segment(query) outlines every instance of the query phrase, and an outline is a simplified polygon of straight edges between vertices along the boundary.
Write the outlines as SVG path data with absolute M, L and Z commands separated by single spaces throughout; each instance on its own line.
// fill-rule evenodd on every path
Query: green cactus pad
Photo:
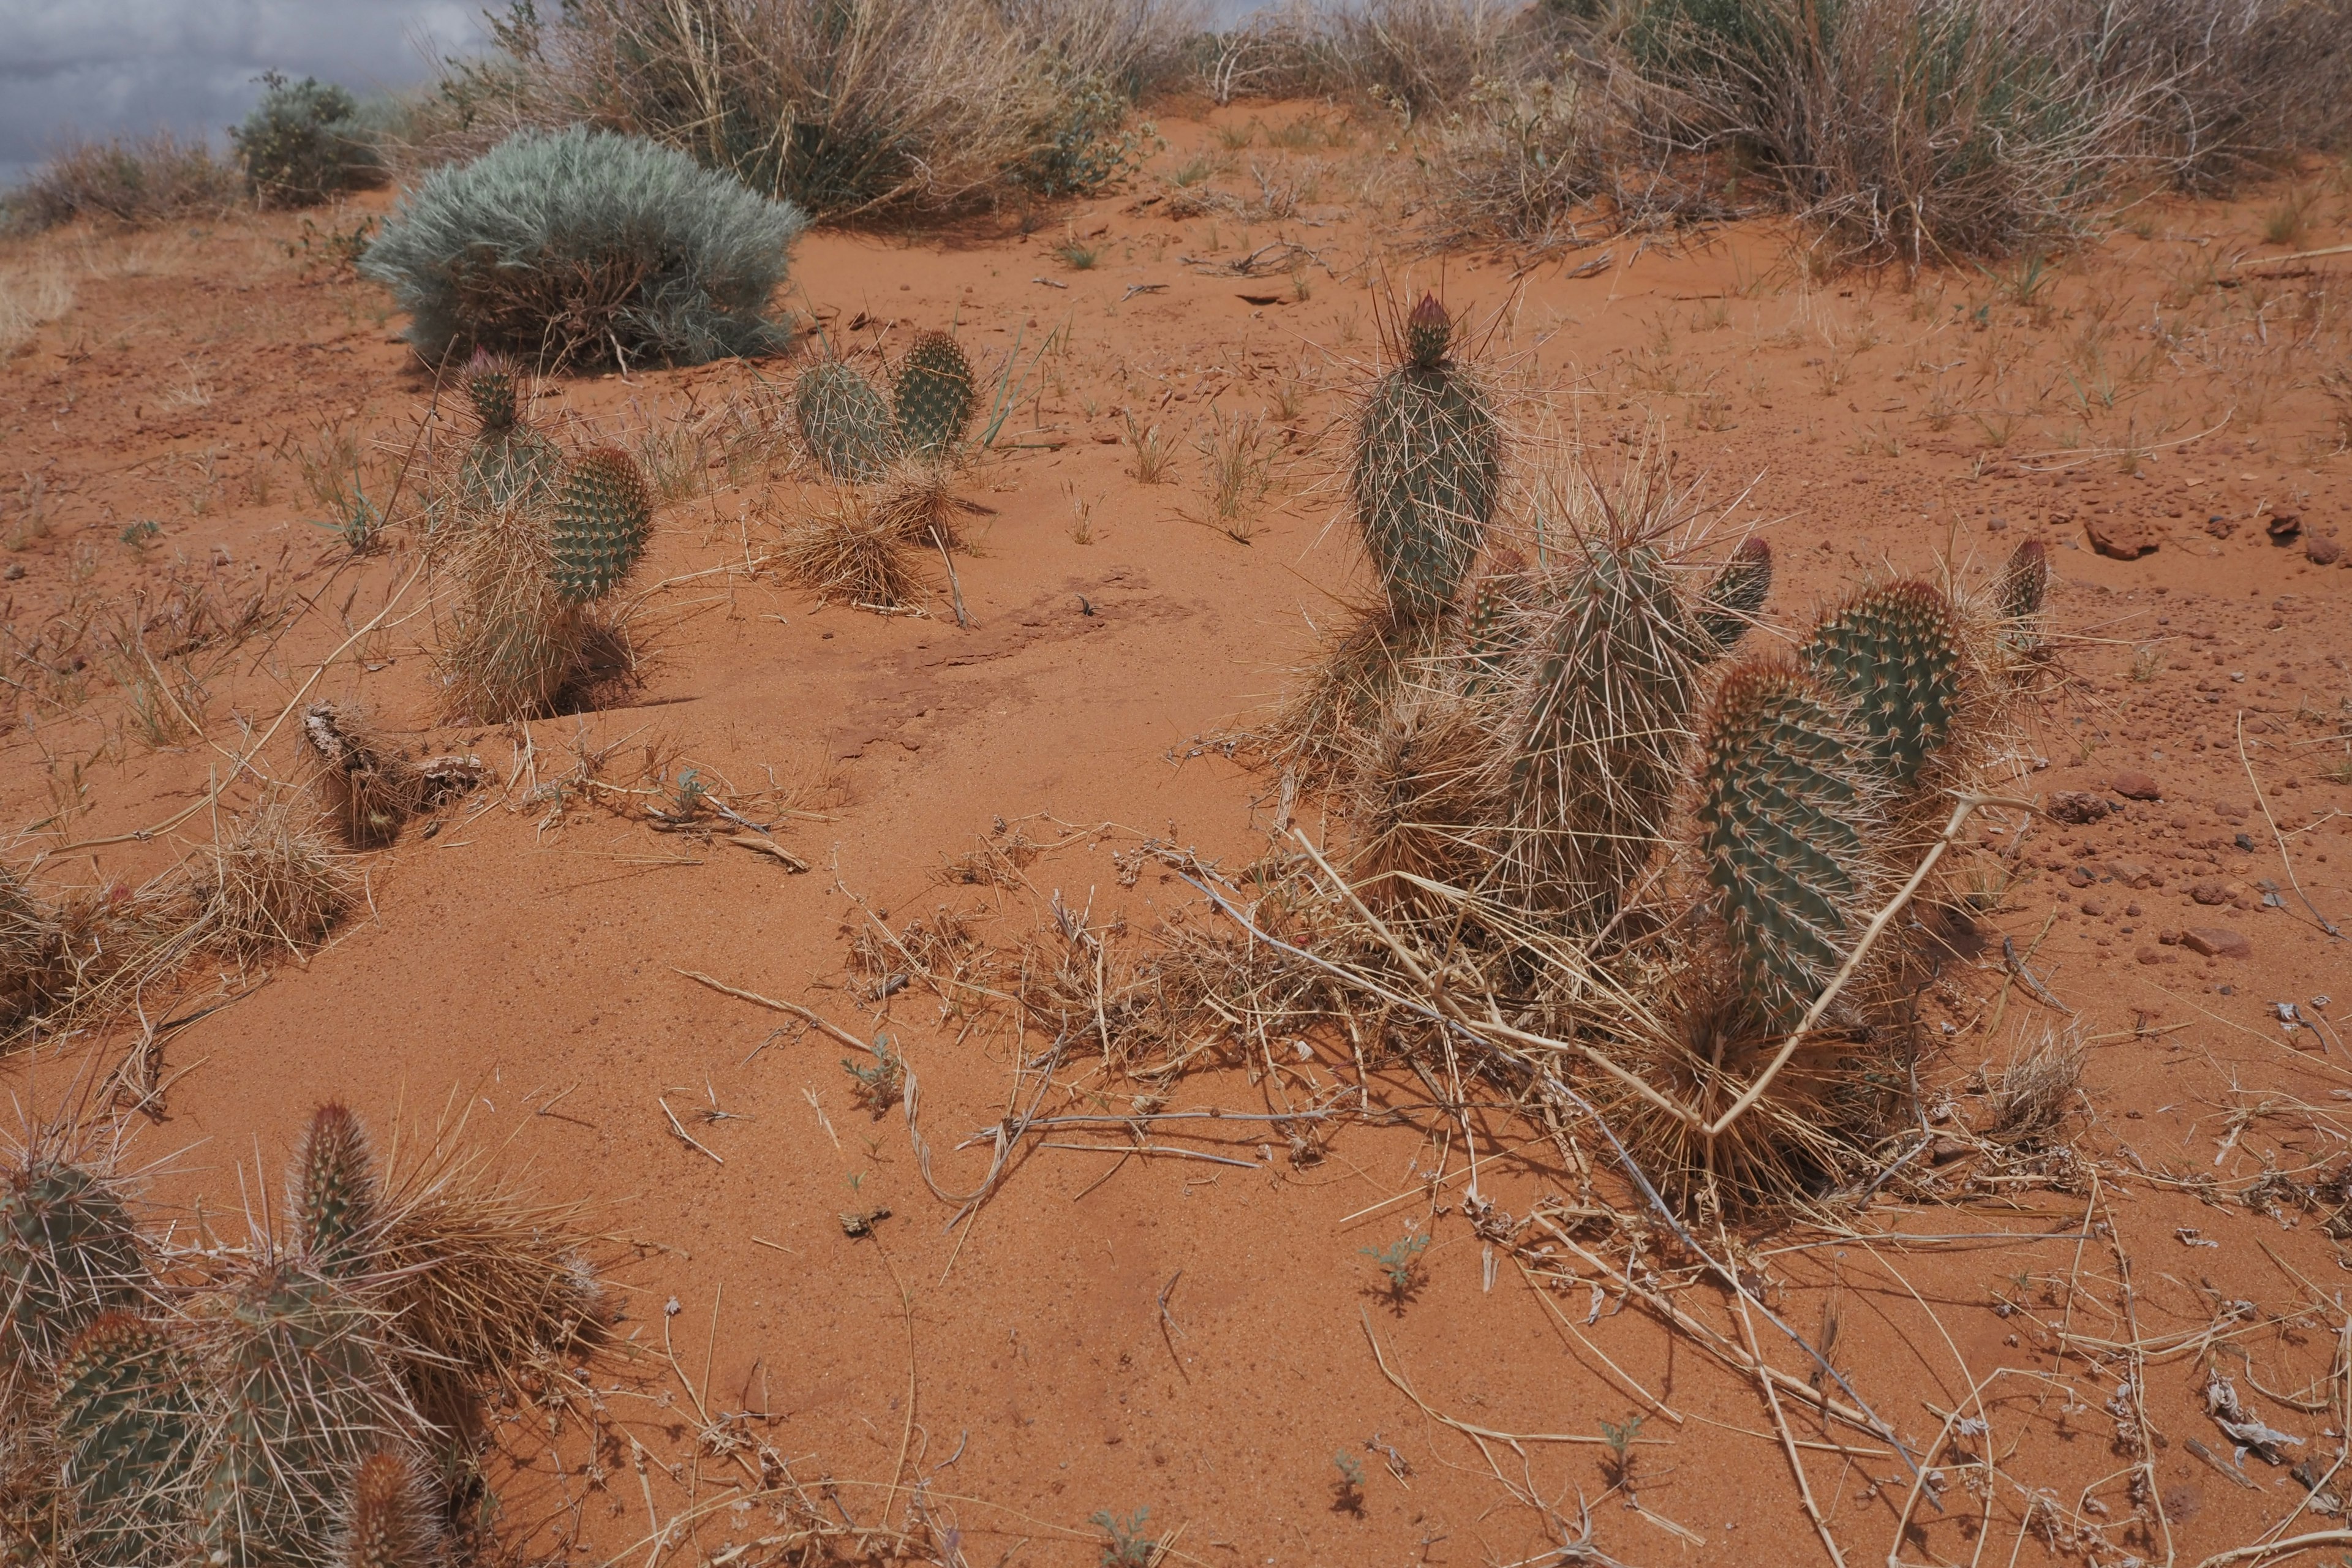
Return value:
M 1957 621 L 1948 601 L 1932 584 L 1907 580 L 1864 590 L 1822 619 L 1802 657 L 1826 691 L 1850 707 L 1883 773 L 1898 786 L 1909 786 L 1948 735 L 1959 705 L 1963 653 Z
M 811 453 L 832 479 L 864 483 L 880 478 L 897 448 L 897 434 L 890 410 L 879 391 L 852 366 L 834 360 L 813 365 L 799 377 L 794 389 L 794 410 L 799 430 Z
M 63 1161 L 37 1157 L 0 1177 L 0 1365 L 47 1369 L 89 1322 L 108 1309 L 136 1305 L 150 1278 L 122 1198 L 104 1180 Z
M 1738 962 L 1742 990 L 1757 1013 L 1773 1029 L 1793 1026 L 1850 950 L 1856 905 L 1866 889 L 1866 834 L 1874 805 L 1868 775 L 1857 766 L 1859 735 L 1803 671 L 1778 662 L 1743 666 L 1727 675 L 1717 695 L 1701 762 L 1697 816 L 1702 858 Z
M 1502 476 L 1500 431 L 1486 397 L 1470 375 L 1449 361 L 1427 368 L 1408 362 L 1389 371 L 1375 384 L 1361 414 L 1355 444 L 1352 490 L 1359 524 L 1391 607 L 1402 621 L 1433 620 L 1453 603 L 1478 551 L 1499 496 Z
M 588 451 L 572 465 L 555 504 L 550 539 L 551 553 L 550 580 L 565 604 L 578 605 L 600 598 L 619 584 L 641 557 L 651 525 L 652 495 L 635 462 L 625 453 L 610 447 Z
M 893 387 L 896 424 L 902 447 L 913 454 L 929 457 L 949 450 L 960 440 L 971 418 L 974 405 L 973 376 L 968 359 L 954 339 L 943 331 L 926 331 L 917 335 L 901 363 Z
M 290 1204 L 300 1253 L 312 1267 L 328 1275 L 340 1275 L 356 1267 L 362 1258 L 362 1247 L 376 1217 L 380 1191 L 366 1136 L 357 1118 L 342 1105 L 331 1102 L 316 1110 L 292 1165 L 293 1188 Z
M 537 504 L 551 495 L 562 468 L 562 455 L 555 444 L 544 435 L 527 426 L 518 426 L 501 430 L 483 429 L 461 460 L 458 480 L 460 499 L 467 508 L 478 513 L 495 514 L 516 507 Z
M 1435 369 L 1446 356 L 1452 342 L 1454 324 L 1441 302 L 1431 293 L 1426 292 L 1406 319 L 1403 334 L 1406 360 L 1422 370 Z
M 119 1310 L 101 1314 L 73 1342 L 59 1368 L 55 1402 L 57 1430 L 79 1518 L 82 1559 L 128 1567 L 176 1562 L 201 1414 L 187 1359 L 166 1328 Z
M 1742 637 L 1769 597 L 1774 565 L 1769 545 L 1761 537 L 1750 536 L 1740 544 L 1708 584 L 1696 617 L 1712 658 L 1729 652 Z
M 519 416 L 518 376 L 513 363 L 504 357 L 478 352 L 462 374 L 462 388 L 484 432 L 505 432 L 516 428 Z

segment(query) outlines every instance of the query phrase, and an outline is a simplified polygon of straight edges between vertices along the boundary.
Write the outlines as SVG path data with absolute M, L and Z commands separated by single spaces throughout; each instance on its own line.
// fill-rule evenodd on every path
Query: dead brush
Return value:
M 575 673 L 587 624 L 579 607 L 566 604 L 551 581 L 552 552 L 543 521 L 530 506 L 519 505 L 499 510 L 467 529 L 456 542 L 455 572 L 465 596 L 438 656 L 442 708 L 452 718 L 493 723 L 543 716 L 553 709 L 557 695 Z
M 925 557 L 922 548 L 904 533 L 905 516 L 884 517 L 870 499 L 848 489 L 830 490 L 811 514 L 786 528 L 774 557 L 789 578 L 829 602 L 838 601 L 887 614 L 904 611 L 928 589 L 919 567 Z
M 2042 1141 L 2075 1106 L 2088 1048 L 2071 1036 L 2049 1031 L 2021 1051 L 2014 1052 L 1999 1076 L 1988 1076 L 1981 1131 L 1987 1138 L 2011 1147 L 2030 1147 Z
M 872 495 L 870 509 L 875 524 L 915 546 L 929 545 L 942 552 L 967 547 L 958 525 L 958 521 L 995 515 L 994 509 L 953 493 L 954 468 L 944 461 L 916 459 L 895 463 Z
M 302 734 L 325 768 L 320 778 L 329 808 L 351 848 L 374 848 L 392 843 L 408 819 L 480 783 L 483 773 L 478 757 L 446 755 L 416 761 L 368 722 L 365 716 L 321 701 L 304 710 Z
M 1384 604 L 1343 609 L 1314 659 L 1296 674 L 1293 688 L 1250 742 L 1280 768 L 1293 772 L 1301 785 L 1321 788 L 1348 775 L 1363 751 L 1366 739 L 1393 693 L 1416 679 L 1416 672 L 1438 654 L 1446 635 L 1444 622 L 1405 620 Z
M 314 818 L 288 795 L 275 795 L 233 818 L 215 843 L 199 850 L 192 861 L 186 886 L 204 945 L 242 963 L 251 963 L 281 949 L 299 957 L 320 944 L 349 905 L 357 891 L 358 875 L 320 833 Z

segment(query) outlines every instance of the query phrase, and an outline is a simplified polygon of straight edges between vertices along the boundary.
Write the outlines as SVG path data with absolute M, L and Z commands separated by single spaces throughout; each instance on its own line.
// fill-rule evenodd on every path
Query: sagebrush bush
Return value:
M 578 121 L 656 140 L 831 223 L 894 214 L 948 215 L 1024 195 L 1062 195 L 1098 188 L 1123 170 L 1139 142 L 1125 127 L 1132 94 L 1170 71 L 1181 50 L 1181 0 L 576 0 L 548 18 L 509 19 L 495 30 L 496 56 L 456 68 L 444 79 L 428 140 L 463 147 L 487 124 L 530 125 Z
M 389 286 L 412 320 L 406 338 L 429 363 L 480 348 L 549 366 L 654 361 L 681 364 L 773 352 L 789 342 L 789 331 L 766 315 L 772 294 L 786 276 L 789 247 L 807 221 L 797 206 L 761 197 L 727 174 L 706 170 L 682 153 L 646 140 L 574 127 L 559 132 L 519 132 L 468 164 L 435 171 L 404 197 L 360 263 L 362 273 Z
M 0 200 L 0 228 L 37 231 L 88 216 L 134 225 L 221 214 L 240 203 L 244 193 L 236 169 L 215 156 L 202 142 L 178 140 L 166 132 L 150 136 L 75 143 L 48 157 L 22 185 Z
M 348 90 L 308 77 L 296 83 L 273 71 L 263 76 L 264 96 L 231 135 L 250 191 L 265 205 L 281 206 L 315 205 L 342 192 L 382 185 L 386 177 L 383 161 L 361 117 L 359 103 Z

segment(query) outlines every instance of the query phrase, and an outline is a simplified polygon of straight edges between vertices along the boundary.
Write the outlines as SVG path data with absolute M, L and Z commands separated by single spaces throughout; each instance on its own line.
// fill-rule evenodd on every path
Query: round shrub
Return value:
M 347 89 L 309 78 L 296 83 L 275 72 L 264 75 L 265 95 L 242 124 L 230 132 L 250 190 L 266 205 L 288 206 L 315 205 L 343 191 L 381 185 L 386 177 L 382 160 L 361 119 L 359 103 Z
M 807 221 L 797 206 L 759 196 L 728 174 L 706 170 L 684 154 L 647 140 L 573 127 L 558 132 L 518 132 L 467 165 L 438 169 L 402 200 L 360 264 L 362 274 L 388 285 L 411 318 L 406 338 L 428 363 L 480 348 L 553 367 L 652 361 L 682 364 L 772 352 L 786 345 L 790 333 L 764 313 L 787 272 L 787 249 Z

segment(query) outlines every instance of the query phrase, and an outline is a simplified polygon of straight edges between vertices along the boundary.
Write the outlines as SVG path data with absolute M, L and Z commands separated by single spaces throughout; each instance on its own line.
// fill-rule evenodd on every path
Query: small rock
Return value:
M 2250 960 L 2253 953 L 2251 941 L 2242 933 L 2228 928 L 2201 927 L 2188 929 L 2184 934 L 2185 945 L 2203 956 Z
M 2231 901 L 2230 886 L 2216 879 L 2203 879 L 2191 885 L 2189 892 L 2193 900 L 2200 905 L 2216 906 Z
M 2155 801 L 2162 798 L 2161 787 L 2150 774 L 2136 770 L 2123 770 L 2115 774 L 2111 782 L 2113 792 L 2128 799 L 2143 801 Z
M 2136 919 L 2141 918 L 2144 912 L 2142 906 L 2136 901 L 2126 903 L 2124 912 L 2127 918 Z
M 2160 540 L 2153 526 L 2139 519 L 2095 515 L 2085 521 L 2085 530 L 2095 552 L 2111 558 L 2127 561 L 2137 559 L 2158 549 Z
M 2083 914 L 2087 917 L 2101 917 L 2107 911 L 2105 900 L 2095 898 L 2086 898 L 2081 901 L 2079 907 Z
M 2156 966 L 2161 964 L 2168 955 L 2152 946 L 2143 946 L 2137 950 L 2136 956 L 2137 962 L 2145 966 Z
M 1970 1145 L 1948 1135 L 1938 1135 L 1929 1146 L 1929 1163 L 1937 1165 L 1944 1164 L 1972 1152 Z
M 2158 939 L 2159 943 L 2168 946 L 2179 945 L 2183 939 L 2180 930 L 2168 928 L 2159 931 Z
M 12 582 L 21 580 L 26 574 L 26 568 L 22 563 L 10 563 L 0 575 Z
M 2122 858 L 2107 862 L 2106 870 L 2116 880 L 2137 889 L 2156 886 L 2160 880 L 2156 872 L 2146 863 L 2133 859 Z
M 2086 866 L 2077 865 L 2067 871 L 2066 879 L 2070 886 L 2077 888 L 2090 887 L 2095 879 L 2092 871 Z
M 2315 565 L 2326 566 L 2337 563 L 2344 556 L 2344 548 L 2336 540 L 2315 534 L 2305 540 L 2305 549 L 2307 559 Z
M 2276 543 L 2284 544 L 2295 539 L 2301 533 L 2301 521 L 2298 513 L 2275 513 L 2268 521 L 2265 526 L 2268 536 Z
M 2210 516 L 2203 526 L 2206 532 L 2218 539 L 2226 539 L 2233 533 L 2236 526 L 2234 521 L 2222 516 L 2216 514 Z
M 2052 793 L 2046 805 L 2047 815 L 2060 822 L 2076 825 L 2086 825 L 2100 820 L 2113 808 L 2110 803 L 2097 795 L 2071 791 Z
M 2008 524 L 2005 519 L 1995 516 L 1989 519 L 1987 525 L 1988 531 L 1997 532 L 2006 531 Z

